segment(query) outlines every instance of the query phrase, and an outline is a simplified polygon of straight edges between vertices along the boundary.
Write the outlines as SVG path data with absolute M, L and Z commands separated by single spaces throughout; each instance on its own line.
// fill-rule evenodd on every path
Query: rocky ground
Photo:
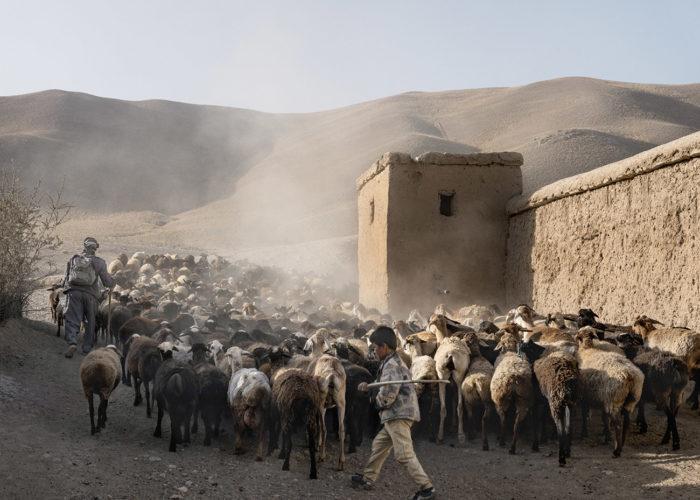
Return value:
M 357 454 L 349 455 L 345 473 L 334 471 L 335 445 L 330 452 L 331 461 L 321 464 L 318 481 L 307 480 L 308 458 L 301 446 L 296 445 L 289 473 L 281 471 L 281 462 L 274 455 L 256 464 L 250 452 L 242 456 L 233 456 L 230 429 L 211 447 L 202 446 L 202 435 L 196 435 L 191 446 L 169 454 L 167 415 L 162 439 L 152 437 L 155 420 L 146 418 L 144 407 L 132 407 L 133 392 L 129 387 L 118 387 L 109 406 L 107 428 L 98 436 L 90 436 L 87 404 L 81 390 L 77 371 L 82 357 L 64 359 L 65 341 L 54 336 L 54 327 L 40 321 L 11 321 L 0 328 L 0 498 L 170 498 L 174 497 L 251 498 L 409 498 L 415 487 L 391 457 L 374 492 L 356 492 L 349 487 L 349 474 L 361 468 L 369 453 L 369 442 L 365 442 Z M 672 453 L 669 446 L 659 446 L 664 419 L 653 408 L 649 408 L 650 432 L 643 436 L 631 434 L 621 459 L 613 459 L 610 447 L 600 443 L 596 426 L 591 441 L 574 441 L 571 463 L 564 468 L 557 467 L 555 443 L 549 442 L 537 453 L 530 452 L 525 439 L 516 456 L 494 446 L 491 452 L 482 452 L 476 440 L 460 448 L 452 439 L 442 446 L 420 440 L 416 445 L 418 456 L 435 483 L 442 499 L 474 496 L 486 498 L 697 498 L 700 490 L 700 415 L 683 407 L 679 422 L 682 450 Z

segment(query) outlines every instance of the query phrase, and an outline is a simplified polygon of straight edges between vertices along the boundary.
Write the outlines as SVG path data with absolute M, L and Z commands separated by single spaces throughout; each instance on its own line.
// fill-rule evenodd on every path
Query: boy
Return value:
M 412 383 L 381 386 L 376 397 L 376 403 L 380 411 L 381 422 L 383 426 L 372 443 L 371 455 L 363 473 L 354 474 L 351 479 L 353 486 L 371 489 L 378 477 L 384 462 L 393 446 L 396 460 L 404 466 L 419 488 L 413 499 L 433 499 L 434 489 L 429 478 L 424 471 L 414 452 L 411 434 L 411 426 L 420 419 L 417 397 Z M 378 382 L 410 380 L 410 372 L 396 352 L 397 339 L 393 329 L 381 325 L 369 336 L 376 354 L 382 362 L 379 369 Z M 366 382 L 358 385 L 360 391 L 368 391 Z

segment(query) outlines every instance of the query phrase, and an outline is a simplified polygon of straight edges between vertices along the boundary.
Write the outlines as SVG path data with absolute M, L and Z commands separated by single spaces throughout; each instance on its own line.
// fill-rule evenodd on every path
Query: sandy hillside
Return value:
M 582 78 L 563 78 L 519 87 L 466 90 L 431 93 L 413 92 L 323 112 L 305 114 L 277 115 L 245 110 L 157 101 L 129 102 L 59 91 L 0 98 L 0 164 L 13 166 L 29 180 L 43 179 L 49 186 L 65 176 L 67 196 L 92 213 L 139 212 L 124 217 L 136 227 L 128 239 L 144 246 L 173 245 L 212 249 L 229 254 L 251 254 L 284 262 L 308 262 L 312 268 L 330 262 L 333 269 L 339 257 L 352 275 L 354 251 L 346 252 L 356 233 L 355 180 L 383 151 L 396 150 L 417 154 L 429 150 L 455 152 L 512 150 L 524 153 L 524 190 L 530 191 L 555 180 L 607 164 L 700 129 L 700 84 L 677 86 L 641 85 Z M 88 223 L 96 237 L 113 237 L 114 216 L 110 215 L 102 222 L 92 216 Z M 166 214 L 158 225 L 151 224 L 144 210 Z M 80 220 L 76 232 L 83 232 Z

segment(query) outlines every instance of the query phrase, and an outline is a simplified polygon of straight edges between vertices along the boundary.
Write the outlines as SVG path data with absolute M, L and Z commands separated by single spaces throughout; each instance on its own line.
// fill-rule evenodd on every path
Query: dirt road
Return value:
M 230 430 L 210 447 L 203 447 L 201 431 L 190 446 L 169 454 L 167 415 L 162 439 L 152 437 L 155 420 L 146 418 L 144 407 L 132 407 L 132 388 L 119 386 L 109 406 L 107 428 L 98 436 L 90 436 L 87 406 L 81 391 L 78 374 L 81 355 L 69 360 L 62 356 L 66 343 L 53 335 L 53 326 L 38 322 L 12 321 L 0 327 L 0 498 L 210 498 L 409 498 L 415 488 L 391 457 L 374 492 L 356 492 L 349 487 L 349 474 L 361 468 L 369 453 L 369 442 L 365 442 L 357 454 L 349 455 L 345 473 L 333 470 L 336 448 L 331 448 L 329 462 L 321 464 L 318 481 L 308 481 L 308 458 L 300 446 L 295 446 L 290 472 L 281 472 L 281 461 L 274 455 L 259 464 L 250 452 L 242 456 L 233 456 Z M 598 442 L 599 429 L 593 426 L 591 441 L 574 441 L 570 466 L 558 468 L 554 442 L 545 443 L 537 454 L 530 451 L 525 439 L 515 457 L 494 446 L 490 452 L 481 452 L 478 440 L 460 449 L 453 440 L 442 446 L 419 440 L 416 453 L 444 499 L 472 497 L 489 498 L 700 498 L 700 415 L 683 407 L 679 423 L 682 450 L 672 453 L 669 446 L 659 446 L 663 422 L 660 414 L 649 407 L 650 431 L 646 436 L 631 435 L 620 459 L 613 459 L 610 448 Z

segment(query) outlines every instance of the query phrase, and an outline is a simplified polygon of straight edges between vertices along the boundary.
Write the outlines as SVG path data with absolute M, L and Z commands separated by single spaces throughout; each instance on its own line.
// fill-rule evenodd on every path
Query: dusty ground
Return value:
M 109 407 L 107 428 L 99 435 L 90 437 L 87 405 L 81 393 L 78 372 L 81 356 L 68 360 L 63 357 L 64 341 L 53 336 L 53 326 L 28 320 L 0 325 L 0 498 L 169 498 L 176 494 L 182 497 L 285 498 L 407 498 L 415 489 L 391 457 L 374 493 L 356 492 L 349 487 L 349 474 L 361 468 L 369 453 L 369 444 L 365 443 L 357 454 L 348 456 L 347 472 L 335 472 L 332 461 L 321 465 L 318 480 L 308 481 L 308 459 L 299 446 L 294 453 L 290 472 L 281 472 L 281 461 L 273 456 L 258 464 L 251 455 L 233 456 L 229 432 L 208 449 L 201 444 L 202 435 L 197 435 L 189 448 L 180 448 L 176 454 L 167 452 L 167 416 L 162 439 L 152 437 L 155 420 L 146 418 L 144 407 L 133 408 L 131 388 L 119 386 Z M 532 453 L 525 442 L 514 457 L 501 448 L 483 453 L 475 441 L 460 449 L 451 441 L 442 447 L 423 441 L 417 442 L 417 452 L 428 474 L 433 478 L 442 498 L 461 498 L 472 495 L 489 498 L 698 498 L 700 490 L 700 415 L 683 408 L 679 423 L 682 451 L 672 453 L 667 446 L 659 446 L 662 422 L 659 414 L 649 407 L 650 431 L 646 436 L 631 435 L 621 458 L 614 460 L 609 447 L 593 441 L 574 441 L 572 460 L 566 468 L 556 467 L 556 450 L 552 442 L 543 445 L 540 453 Z M 330 458 L 338 456 L 333 447 Z

